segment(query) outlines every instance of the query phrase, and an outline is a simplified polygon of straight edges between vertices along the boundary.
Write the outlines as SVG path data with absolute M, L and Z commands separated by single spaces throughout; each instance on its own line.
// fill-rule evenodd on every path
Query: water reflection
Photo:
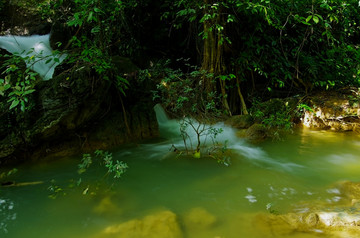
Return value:
M 14 202 L 8 199 L 1 199 L 0 197 L 0 233 L 8 233 L 8 226 L 10 223 L 15 221 L 17 217 L 17 214 L 14 209 L 15 205 Z

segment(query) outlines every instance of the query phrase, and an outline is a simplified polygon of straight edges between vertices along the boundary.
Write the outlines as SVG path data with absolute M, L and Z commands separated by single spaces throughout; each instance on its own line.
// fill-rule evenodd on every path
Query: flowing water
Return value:
M 66 58 L 67 54 L 60 54 L 56 53 L 51 49 L 50 42 L 50 34 L 45 35 L 19 36 L 10 35 L 4 36 L 0 36 L 0 48 L 2 48 L 13 54 L 15 54 L 21 57 L 25 60 L 27 66 L 36 72 L 41 76 L 43 80 L 48 80 L 52 78 L 55 68 Z
M 82 156 L 61 159 L 56 161 L 22 165 L 12 179 L 21 182 L 43 181 L 43 184 L 0 188 L 0 237 L 52 238 L 95 237 L 108 227 L 134 219 L 139 219 L 157 210 L 166 209 L 175 213 L 184 232 L 184 238 L 195 238 L 216 237 L 220 238 L 245 237 L 268 237 L 252 226 L 254 222 L 254 214 L 268 212 L 267 208 L 280 213 L 296 210 L 301 203 L 308 201 L 323 201 L 330 206 L 341 198 L 336 190 L 331 189 L 331 185 L 342 180 L 358 181 L 360 168 L 360 144 L 358 135 L 351 133 L 337 133 L 329 131 L 313 131 L 304 129 L 295 132 L 282 141 L 269 141 L 255 145 L 249 144 L 243 139 L 236 137 L 233 129 L 225 128 L 218 140 L 228 139 L 228 149 L 232 151 L 231 166 L 222 165 L 211 159 L 196 159 L 191 156 L 178 158 L 169 149 L 171 145 L 181 142 L 170 135 L 176 131 L 177 124 L 166 117 L 159 120 L 165 138 L 146 142 L 135 146 L 127 145 L 112 151 L 114 159 L 121 160 L 127 163 L 129 168 L 122 178 L 113 182 L 104 176 L 104 168 L 94 166 L 81 176 L 77 172 L 77 166 Z M 205 228 L 186 226 L 186 215 L 195 208 L 201 208 L 216 219 L 215 223 Z M 61 189 L 55 199 L 49 198 L 52 193 L 48 188 L 56 185 Z M 79 186 L 73 184 L 81 177 L 82 181 Z M 294 234 L 289 237 L 304 237 L 300 234 Z M 109 235 L 100 237 L 117 237 Z

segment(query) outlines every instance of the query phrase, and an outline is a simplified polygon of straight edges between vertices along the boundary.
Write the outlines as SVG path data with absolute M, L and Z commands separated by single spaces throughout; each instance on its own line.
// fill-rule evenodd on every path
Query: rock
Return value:
M 103 198 L 98 205 L 94 207 L 93 211 L 98 214 L 102 214 L 101 215 L 109 213 L 117 213 L 119 211 L 119 207 L 114 204 L 109 196 Z
M 298 224 L 293 221 L 297 219 L 295 218 L 290 215 L 285 216 L 281 215 L 267 214 L 262 213 L 255 216 L 253 223 L 254 228 L 263 234 L 270 234 L 274 235 L 271 237 L 277 237 L 281 236 L 288 235 L 298 230 L 297 229 Z
M 307 234 L 310 237 L 318 236 L 338 238 L 350 237 L 352 238 L 359 237 L 360 231 L 360 213 L 358 212 L 357 205 L 360 198 L 360 183 L 356 183 L 348 181 L 343 181 L 330 188 L 328 191 L 342 197 L 341 202 L 330 205 L 327 201 L 319 202 L 318 200 L 314 201 L 311 201 L 301 205 L 303 208 L 304 204 L 306 209 L 300 209 L 306 212 L 300 212 L 296 213 L 292 212 L 277 215 L 261 213 L 256 215 L 253 220 L 254 228 L 264 234 L 264 237 L 298 237 L 306 237 Z M 265 236 L 268 234 L 272 234 L 269 236 Z
M 307 226 L 312 227 L 316 227 L 319 223 L 319 215 L 315 213 L 311 213 L 307 215 L 304 220 Z
M 310 96 L 305 104 L 306 104 L 312 108 L 312 111 L 305 111 L 302 120 L 302 124 L 306 127 L 310 128 L 323 129 L 331 129 L 337 131 L 351 131 L 360 132 L 360 108 L 359 97 L 360 93 L 358 89 L 349 88 L 342 91 L 329 91 L 325 93 L 324 92 L 320 93 Z
M 200 207 L 199 207 L 191 209 L 188 213 L 187 212 L 184 216 L 184 223 L 187 229 L 208 229 L 215 224 L 217 220 L 215 216 L 210 213 L 205 209 Z
M 36 8 L 30 1 L 22 0 L 15 1 L 1 1 L 3 2 L 0 9 L 0 35 L 6 35 L 10 34 L 14 35 L 49 34 L 51 25 L 46 20 L 42 20 L 40 13 L 40 8 Z
M 350 214 L 343 214 L 332 212 L 321 212 L 317 213 L 313 212 L 304 214 L 291 213 L 279 215 L 269 214 L 260 214 L 256 216 L 253 223 L 255 228 L 265 234 L 274 234 L 270 237 L 287 237 L 291 235 L 296 237 L 296 234 L 303 234 L 306 238 L 305 233 L 312 237 L 316 234 L 321 234 L 322 236 L 338 238 L 347 236 L 338 236 L 338 230 L 346 231 L 348 229 L 351 234 L 359 219 L 349 215 Z M 355 227 L 356 230 L 360 231 L 360 229 Z
M 339 189 L 341 195 L 345 196 L 348 199 L 353 203 L 359 200 L 360 198 L 360 183 L 358 182 L 344 181 L 339 183 L 335 186 Z
M 246 132 L 246 136 L 250 141 L 255 142 L 259 142 L 263 140 L 267 137 L 267 131 L 264 125 L 256 123 L 249 128 L 248 128 Z
M 360 215 L 358 214 L 350 214 L 349 212 L 345 211 L 343 212 L 320 212 L 318 213 L 319 221 L 323 224 L 328 227 L 344 227 L 359 226 L 360 222 Z
M 118 95 L 112 86 L 110 81 L 104 80 L 95 80 L 91 78 L 90 69 L 85 68 L 76 72 L 70 80 L 67 73 L 56 75 L 52 80 L 39 82 L 36 86 L 36 91 L 30 96 L 33 106 L 24 113 L 15 114 L 9 110 L 9 103 L 0 103 L 1 114 L 0 119 L 0 159 L 30 156 L 35 159 L 49 156 L 54 153 L 58 154 L 61 150 L 69 152 L 69 155 L 99 149 L 108 149 L 126 142 L 154 137 L 158 135 L 158 130 L 152 101 L 147 100 L 148 96 L 128 95 L 123 100 L 125 114 Z M 126 116 L 128 123 L 128 129 L 123 120 Z M 143 85 L 135 85 L 140 91 Z
M 225 124 L 235 128 L 240 129 L 249 128 L 252 124 L 253 126 L 254 121 L 252 117 L 253 116 L 247 115 L 238 115 L 228 118 L 225 122 Z
M 104 238 L 110 237 L 113 238 L 181 238 L 183 237 L 177 218 L 176 214 L 168 210 L 163 210 L 147 216 L 141 219 L 134 219 L 120 224 L 107 227 L 103 232 L 95 237 Z

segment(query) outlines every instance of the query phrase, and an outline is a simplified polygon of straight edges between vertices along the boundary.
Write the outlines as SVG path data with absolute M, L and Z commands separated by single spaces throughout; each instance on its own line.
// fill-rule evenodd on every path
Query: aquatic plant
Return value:
M 203 152 L 217 159 L 218 155 L 214 152 L 221 148 L 221 145 L 226 143 L 219 143 L 216 138 L 224 130 L 218 125 L 215 126 L 215 122 L 220 118 L 223 113 L 220 108 L 222 97 L 215 92 L 208 93 L 203 86 L 203 82 L 204 78 L 214 78 L 213 74 L 207 72 L 189 64 L 187 59 L 178 59 L 177 62 L 183 62 L 185 66 L 189 68 L 190 73 L 183 73 L 180 69 L 174 70 L 168 66 L 171 62 L 168 60 L 154 65 L 151 69 L 146 71 L 148 75 L 159 81 L 153 99 L 160 102 L 175 119 L 178 124 L 178 128 L 177 135 L 181 137 L 183 144 L 180 146 L 173 144 L 172 148 L 179 156 L 184 155 L 191 155 L 195 158 L 201 158 Z M 161 117 L 159 124 L 165 124 L 168 119 L 165 111 L 161 108 L 161 113 L 166 115 L 157 115 L 158 118 Z
M 275 214 L 276 215 L 280 213 L 274 209 L 273 208 L 274 205 L 272 203 L 268 203 L 267 205 L 266 203 L 266 210 L 271 214 Z
M 0 181 L 1 181 L 18 172 L 18 169 L 16 168 L 15 168 L 11 169 L 11 170 L 0 173 Z
M 105 166 L 108 170 L 107 173 L 110 174 L 114 174 L 113 178 L 119 178 L 125 173 L 128 168 L 128 166 L 125 162 L 117 160 L 114 162 L 112 155 L 113 154 L 108 152 L 108 151 L 97 150 L 94 152 L 97 157 L 102 158 L 103 161 Z
M 51 185 L 46 189 L 51 193 L 47 196 L 52 199 L 56 199 L 59 195 L 65 196 L 67 194 L 64 189 L 57 184 L 56 185 L 56 180 L 52 179 L 51 181 Z
M 113 178 L 119 178 L 125 173 L 128 168 L 128 166 L 125 162 L 116 160 L 115 162 L 113 159 L 112 153 L 111 153 L 107 151 L 100 150 L 96 150 L 94 153 L 96 158 L 100 159 L 99 163 L 104 165 L 107 169 L 107 174 L 114 174 Z M 85 172 L 90 166 L 93 162 L 93 160 L 91 154 L 83 154 L 83 157 L 80 164 L 78 164 L 78 169 L 79 167 L 78 173 L 81 174 Z
M 98 159 L 98 163 L 100 166 L 104 166 L 107 170 L 104 176 L 101 176 L 101 179 L 98 179 L 98 182 L 106 177 L 111 174 L 113 179 L 119 179 L 125 173 L 128 168 L 128 166 L 125 162 L 117 160 L 115 162 L 111 152 L 100 150 L 96 150 L 94 153 L 96 159 Z M 68 190 L 78 187 L 82 184 L 87 183 L 81 177 L 77 179 L 71 179 L 69 184 L 65 187 L 58 185 L 55 180 L 51 180 L 51 184 L 47 190 L 50 191 L 49 198 L 56 199 L 60 195 L 66 196 Z M 82 155 L 81 163 L 78 164 L 78 174 L 82 174 L 86 172 L 94 163 L 94 159 L 92 154 L 86 153 Z M 91 194 L 95 194 L 95 192 L 90 190 L 90 185 L 85 185 L 85 188 L 83 188 L 82 193 L 84 195 Z

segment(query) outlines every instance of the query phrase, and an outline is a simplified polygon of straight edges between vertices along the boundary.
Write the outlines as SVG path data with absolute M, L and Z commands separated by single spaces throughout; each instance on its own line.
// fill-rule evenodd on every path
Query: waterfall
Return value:
M 0 48 L 2 48 L 13 54 L 17 54 L 23 58 L 28 68 L 30 68 L 36 72 L 41 76 L 43 80 L 48 80 L 52 78 L 55 68 L 58 65 L 66 58 L 67 54 L 55 54 L 50 46 L 50 34 L 45 35 L 21 36 L 14 36 L 10 35 L 4 36 L 0 36 Z

